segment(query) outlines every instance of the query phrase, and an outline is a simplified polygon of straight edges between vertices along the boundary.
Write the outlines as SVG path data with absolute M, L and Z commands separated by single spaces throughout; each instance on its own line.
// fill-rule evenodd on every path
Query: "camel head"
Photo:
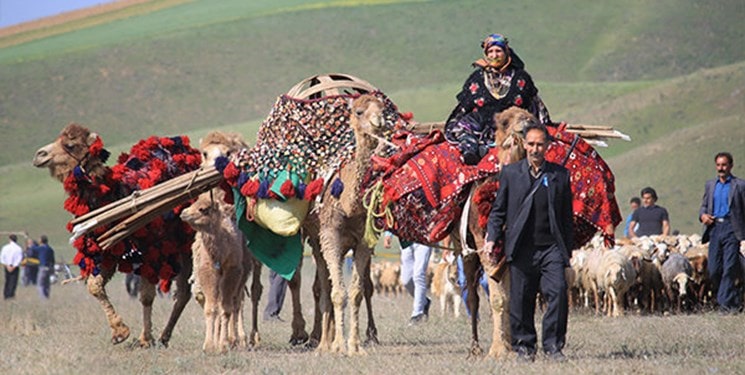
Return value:
M 104 168 L 104 162 L 98 158 L 90 155 L 90 146 L 99 139 L 97 134 L 78 124 L 72 123 L 64 128 L 57 139 L 53 142 L 37 150 L 34 156 L 33 165 L 38 168 L 48 168 L 52 177 L 56 178 L 61 182 L 71 173 L 76 166 L 80 166 L 89 172 L 99 172 L 101 168 Z
M 366 94 L 353 100 L 350 105 L 350 126 L 355 133 L 358 148 L 367 146 L 372 147 L 377 144 L 377 141 L 386 129 L 385 122 L 383 116 L 384 104 L 380 99 L 372 95 Z
M 501 148 L 499 158 L 505 165 L 522 159 L 526 157 L 526 152 L 523 143 L 524 138 L 523 129 L 530 123 L 537 123 L 538 120 L 529 112 L 521 108 L 513 106 L 495 115 L 494 121 L 496 126 L 495 135 L 495 142 L 497 146 Z
M 248 148 L 248 144 L 243 139 L 239 133 L 229 133 L 217 131 L 212 131 L 206 135 L 204 139 L 200 139 L 200 148 L 202 152 L 202 166 L 209 166 L 214 165 L 214 163 L 217 158 L 222 156 L 229 157 L 238 153 L 244 148 Z
M 187 223 L 194 229 L 203 232 L 208 231 L 219 226 L 223 218 L 230 218 L 230 215 L 223 215 L 219 201 L 215 199 L 208 192 L 200 195 L 195 202 L 181 212 L 180 217 L 183 221 Z

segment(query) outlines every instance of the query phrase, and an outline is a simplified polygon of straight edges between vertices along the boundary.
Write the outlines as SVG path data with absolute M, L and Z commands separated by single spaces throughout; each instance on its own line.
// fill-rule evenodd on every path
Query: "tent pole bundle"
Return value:
M 603 146 L 608 146 L 603 141 L 607 139 L 618 139 L 626 141 L 632 140 L 629 136 L 615 129 L 611 126 L 599 125 L 575 124 L 566 124 L 566 131 L 577 134 L 591 144 Z M 428 133 L 434 130 L 445 131 L 445 122 L 425 122 L 423 123 L 413 123 L 409 130 L 416 133 Z
M 72 220 L 73 228 L 73 235 L 70 240 L 71 242 L 98 227 L 111 224 L 123 218 L 123 220 L 115 225 L 96 239 L 102 249 L 106 250 L 144 226 L 158 216 L 199 195 L 219 185 L 223 177 L 214 166 L 200 168 L 192 172 L 184 174 L 147 189 L 137 191 L 126 197 L 83 215 Z

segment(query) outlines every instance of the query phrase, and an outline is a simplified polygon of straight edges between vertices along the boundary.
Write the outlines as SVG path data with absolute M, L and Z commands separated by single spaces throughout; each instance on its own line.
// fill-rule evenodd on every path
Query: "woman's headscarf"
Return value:
M 485 57 L 474 62 L 474 65 L 484 68 L 493 68 L 501 71 L 511 65 L 518 69 L 522 69 L 525 65 L 509 45 L 509 40 L 501 34 L 495 33 L 494 34 L 490 34 L 480 43 L 485 56 L 489 47 L 498 46 L 505 52 L 506 61 L 501 61 L 489 59 Z

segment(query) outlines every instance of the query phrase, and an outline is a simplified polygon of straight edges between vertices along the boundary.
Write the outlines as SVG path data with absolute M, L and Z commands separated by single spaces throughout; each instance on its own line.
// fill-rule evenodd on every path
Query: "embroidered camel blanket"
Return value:
M 435 243 L 445 238 L 460 215 L 472 182 L 496 175 L 499 171 L 498 149 L 494 148 L 475 166 L 462 164 L 458 148 L 445 142 L 441 132 L 437 131 L 425 137 L 411 140 L 397 153 L 387 159 L 375 161 L 379 168 L 383 169 L 382 180 L 384 195 L 378 213 L 389 209 L 393 222 L 387 222 L 384 216 L 376 219 L 376 226 L 390 231 L 404 240 L 423 243 Z M 546 151 L 546 160 L 566 167 L 570 172 L 573 195 L 574 227 L 575 243 L 578 247 L 586 243 L 598 232 L 610 226 L 615 227 L 622 220 L 615 196 L 615 179 L 610 169 L 600 155 L 578 135 L 565 131 L 565 124 L 549 128 L 552 141 Z M 474 193 L 474 202 L 480 215 L 479 224 L 485 229 L 487 216 L 496 193 L 497 184 L 492 184 L 484 194 Z M 613 235 L 604 234 L 607 243 L 612 244 L 614 240 Z M 393 141 L 402 142 L 400 136 Z

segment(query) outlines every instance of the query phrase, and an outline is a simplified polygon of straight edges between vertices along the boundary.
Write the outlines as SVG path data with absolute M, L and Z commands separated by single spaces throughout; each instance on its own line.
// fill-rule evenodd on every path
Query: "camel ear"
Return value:
M 86 143 L 90 146 L 91 145 L 95 142 L 98 137 L 98 134 L 94 132 L 91 132 L 89 135 Z

